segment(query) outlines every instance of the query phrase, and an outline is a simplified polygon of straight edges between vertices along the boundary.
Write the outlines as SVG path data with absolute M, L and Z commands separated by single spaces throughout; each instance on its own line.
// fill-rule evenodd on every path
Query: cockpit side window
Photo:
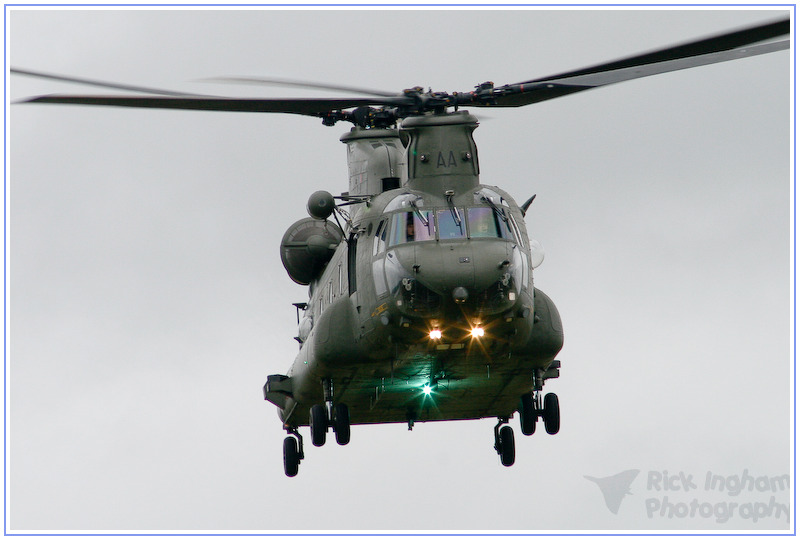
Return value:
M 424 210 L 419 210 L 415 212 L 404 212 L 392 215 L 392 225 L 389 240 L 390 246 L 408 242 L 430 240 L 435 239 L 435 227 L 431 212 Z
M 518 225 L 511 214 L 508 212 L 508 224 L 513 232 L 513 236 L 509 236 L 509 238 L 515 239 L 516 242 L 521 245 L 523 244 L 522 235 Z
M 373 241 L 373 255 L 377 255 L 381 253 L 385 250 L 386 241 L 387 225 L 387 220 L 384 220 L 379 223 Z
M 499 219 L 499 217 L 495 217 L 498 221 L 498 225 L 500 232 L 500 236 L 503 238 L 518 242 L 519 244 L 519 239 L 514 230 L 514 225 L 513 218 L 508 210 L 503 209 L 504 215 L 506 216 L 506 220 Z

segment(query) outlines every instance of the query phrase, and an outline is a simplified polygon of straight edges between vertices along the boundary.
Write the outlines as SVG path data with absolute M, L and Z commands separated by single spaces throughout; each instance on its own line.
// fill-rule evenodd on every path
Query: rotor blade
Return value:
M 494 106 L 505 107 L 516 107 L 539 102 L 594 88 L 653 75 L 758 55 L 788 49 L 790 42 L 785 41 L 753 46 L 727 51 L 632 67 L 540 81 L 502 87 L 500 92 L 507 88 L 516 92 L 498 97 Z
M 286 113 L 323 117 L 329 112 L 370 105 L 408 105 L 408 100 L 402 97 L 388 98 L 358 98 L 336 99 L 301 98 L 289 99 L 235 98 L 141 96 L 112 96 L 46 95 L 25 100 L 24 103 L 48 103 L 164 109 L 180 109 L 214 111 Z
M 768 53 L 789 48 L 789 41 L 750 46 L 750 44 L 788 34 L 790 30 L 790 20 L 786 19 L 695 41 L 582 69 L 495 88 L 496 95 L 495 104 L 487 103 L 483 106 L 496 106 L 515 107 L 543 101 L 596 87 L 672 71 Z
M 276 78 L 248 77 L 217 77 L 203 80 L 211 82 L 247 84 L 278 86 L 283 86 L 336 91 L 344 91 L 383 97 L 393 97 L 398 94 L 384 91 L 347 86 L 327 84 L 295 80 Z
M 523 82 L 528 83 L 576 76 L 631 67 L 730 50 L 789 34 L 790 30 L 790 22 L 788 18 L 781 20 L 730 32 L 630 57 L 582 69 Z
M 65 76 L 16 68 L 11 67 L 10 73 L 14 74 L 72 83 L 122 90 L 172 96 L 180 96 L 197 95 L 167 90 L 150 88 L 130 85 L 126 85 L 96 80 Z

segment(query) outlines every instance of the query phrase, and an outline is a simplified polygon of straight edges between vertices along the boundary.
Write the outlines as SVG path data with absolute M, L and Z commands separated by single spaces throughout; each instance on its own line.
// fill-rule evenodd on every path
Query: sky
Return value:
M 338 139 L 349 126 L 324 127 L 314 118 L 286 115 L 141 110 L 22 104 L 6 105 L 6 352 L 7 488 L 6 531 L 497 531 L 726 530 L 787 529 L 791 491 L 771 481 L 793 473 L 792 138 L 792 52 L 782 52 L 628 82 L 518 109 L 481 110 L 477 138 L 483 183 L 502 187 L 520 202 L 538 194 L 526 220 L 529 233 L 547 253 L 533 280 L 558 305 L 565 331 L 561 377 L 546 384 L 561 402 L 561 432 L 523 437 L 515 417 L 516 465 L 506 469 L 493 449 L 493 419 L 401 425 L 353 426 L 350 445 L 307 446 L 298 477 L 286 478 L 282 465 L 283 431 L 274 406 L 261 398 L 267 374 L 286 373 L 297 352 L 294 302 L 306 301 L 307 291 L 290 280 L 279 261 L 280 237 L 293 222 L 306 216 L 306 198 L 316 190 L 347 191 L 345 147 Z M 7 10 L 7 62 L 19 68 L 189 92 L 250 96 L 339 96 L 311 90 L 220 85 L 202 79 L 220 76 L 270 76 L 397 91 L 417 85 L 442 91 L 467 91 L 486 80 L 501 84 L 541 77 L 781 17 L 785 9 L 542 9 L 508 10 L 35 9 Z M 77 85 L 13 76 L 5 83 L 10 100 L 48 93 L 113 93 Z M 614 513 L 596 480 L 632 470 L 610 496 L 623 496 Z M 704 483 L 716 475 L 727 482 L 723 492 Z

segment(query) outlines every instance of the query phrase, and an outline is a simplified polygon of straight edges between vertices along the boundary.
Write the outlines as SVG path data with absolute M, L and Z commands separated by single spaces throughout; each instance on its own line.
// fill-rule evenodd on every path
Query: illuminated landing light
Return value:
M 479 338 L 484 336 L 485 334 L 484 329 L 481 327 L 475 327 L 471 329 L 470 333 L 473 338 Z
M 430 395 L 432 391 L 431 386 L 427 384 L 423 386 L 422 390 L 424 395 Z
M 442 337 L 442 331 L 438 329 L 434 329 L 430 331 L 429 336 L 431 340 L 440 340 Z

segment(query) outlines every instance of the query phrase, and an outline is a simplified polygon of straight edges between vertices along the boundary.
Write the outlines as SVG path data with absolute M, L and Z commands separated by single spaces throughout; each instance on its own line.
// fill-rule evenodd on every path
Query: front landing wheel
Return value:
M 296 437 L 289 436 L 284 439 L 283 448 L 283 452 L 284 468 L 286 476 L 293 477 L 297 475 L 298 473 L 300 458 L 297 441 Z
M 501 459 L 501 462 L 504 466 L 509 467 L 513 465 L 515 461 L 515 449 L 513 429 L 509 426 L 503 426 L 499 432 L 499 451 Z

